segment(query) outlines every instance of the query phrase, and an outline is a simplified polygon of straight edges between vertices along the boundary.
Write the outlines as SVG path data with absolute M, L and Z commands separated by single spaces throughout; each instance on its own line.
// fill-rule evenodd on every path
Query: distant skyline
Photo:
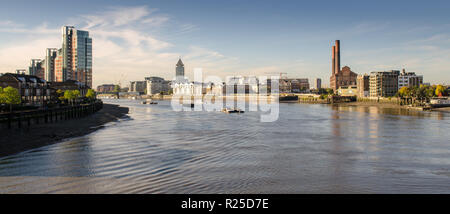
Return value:
M 216 75 L 223 77 L 230 75 L 276 75 L 282 72 L 291 77 L 302 77 L 309 78 L 311 85 L 317 77 L 322 79 L 322 85 L 328 86 L 331 73 L 331 48 L 335 40 L 341 40 L 341 66 L 348 66 L 359 75 L 373 71 L 405 69 L 424 76 L 424 82 L 450 84 L 450 1 L 355 1 L 351 0 L 303 2 L 297 1 L 209 1 L 205 0 L 181 1 L 119 1 L 115 0 L 77 1 L 3 1 L 0 10 L 0 74 L 29 66 L 30 59 L 44 58 L 46 48 L 61 47 L 61 26 L 72 25 L 81 30 L 88 30 L 93 39 L 93 85 L 122 82 L 123 87 L 133 80 L 142 80 L 147 76 L 158 76 L 172 79 L 175 74 L 175 66 L 180 56 L 185 64 L 185 75 L 193 78 L 193 68 L 202 67 L 205 75 Z

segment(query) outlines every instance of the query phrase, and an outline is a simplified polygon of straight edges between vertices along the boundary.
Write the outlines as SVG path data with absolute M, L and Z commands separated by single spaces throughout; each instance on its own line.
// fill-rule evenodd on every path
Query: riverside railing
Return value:
M 103 101 L 96 101 L 88 104 L 81 104 L 73 106 L 66 106 L 48 109 L 33 110 L 27 111 L 14 112 L 0 113 L 0 129 L 6 129 L 31 127 L 33 125 L 51 123 L 55 123 L 59 121 L 69 120 L 84 117 L 88 115 L 92 114 L 98 111 L 103 108 Z

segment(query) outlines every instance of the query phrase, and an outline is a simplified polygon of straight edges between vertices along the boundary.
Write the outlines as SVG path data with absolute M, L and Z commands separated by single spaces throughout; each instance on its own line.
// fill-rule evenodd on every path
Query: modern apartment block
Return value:
M 147 94 L 148 95 L 160 94 L 161 92 L 167 94 L 169 91 L 171 87 L 170 86 L 170 81 L 164 80 L 163 78 L 159 77 L 146 77 L 145 80 L 146 80 Z
M 129 91 L 132 92 L 144 93 L 147 88 L 147 81 L 134 81 L 130 82 L 130 87 Z
M 398 77 L 398 89 L 402 88 L 403 87 L 416 86 L 420 86 L 422 83 L 423 85 L 423 76 L 421 75 L 417 75 L 413 72 L 406 72 L 404 68 Z
M 322 83 L 321 78 L 316 78 L 316 84 L 315 85 L 316 89 L 321 89 L 322 85 L 321 87 L 321 81 Z
M 369 87 L 370 81 L 369 75 L 365 74 L 363 75 L 358 75 L 357 78 L 357 96 L 360 97 L 368 97 L 369 95 L 370 85 Z
M 279 88 L 280 92 L 285 93 L 295 93 L 304 92 L 310 89 L 309 81 L 308 78 L 296 78 L 294 79 L 280 79 L 279 82 Z
M 45 63 L 44 62 L 45 77 L 44 79 L 49 82 L 55 81 L 55 60 L 57 56 L 57 51 L 59 51 L 55 48 L 47 48 L 46 52 Z
M 115 85 L 113 84 L 105 84 L 97 86 L 97 92 L 113 92 L 115 87 Z
M 62 50 L 63 49 L 58 49 L 56 53 L 56 55 L 54 63 L 54 81 L 57 82 L 61 82 L 65 81 L 64 76 L 63 56 Z
M 63 82 L 69 80 L 74 80 L 86 85 L 91 88 L 92 86 L 92 40 L 89 36 L 89 32 L 75 29 L 73 26 L 64 26 L 62 29 L 62 47 L 58 49 L 56 48 L 46 48 L 45 60 L 39 59 L 32 59 L 28 70 L 26 73 L 29 75 L 33 75 L 46 80 L 48 82 Z
M 75 29 L 75 27 L 71 26 L 64 26 L 62 29 L 62 37 L 63 41 L 62 50 L 62 77 L 63 81 L 68 80 L 75 80 L 83 83 L 92 88 L 92 40 L 89 36 L 89 32 Z
M 31 59 L 29 68 L 28 69 L 28 75 L 36 76 L 42 79 L 44 79 L 44 69 L 43 60 L 41 59 Z
M 394 96 L 398 91 L 398 77 L 400 73 L 400 71 L 396 70 L 393 70 L 389 71 L 385 71 L 371 72 L 369 79 L 370 89 L 369 91 L 370 97 L 385 97 Z

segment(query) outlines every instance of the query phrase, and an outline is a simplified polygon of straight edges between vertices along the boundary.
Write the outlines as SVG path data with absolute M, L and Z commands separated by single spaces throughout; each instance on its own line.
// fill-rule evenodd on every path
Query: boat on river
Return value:
M 244 113 L 244 111 L 236 108 L 224 108 L 223 107 L 222 112 L 229 113 Z
M 158 103 L 151 100 L 152 99 L 148 99 L 144 101 L 142 101 L 142 104 L 158 104 Z

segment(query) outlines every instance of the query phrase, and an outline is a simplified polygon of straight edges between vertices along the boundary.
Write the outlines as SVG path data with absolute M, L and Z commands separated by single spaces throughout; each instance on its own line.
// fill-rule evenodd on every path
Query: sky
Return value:
M 450 84 L 450 1 L 431 0 L 427 1 L 355 1 L 345 0 L 335 1 L 231 0 L 177 0 L 141 1 L 137 0 L 121 1 L 114 0 L 40 1 L 1 1 L 0 14 L 0 73 L 13 72 L 17 69 L 28 67 L 30 59 L 45 57 L 45 48 L 62 46 L 61 26 L 72 25 L 81 30 L 88 30 L 93 40 L 93 86 L 108 83 L 128 85 L 129 81 L 142 80 L 149 76 L 159 76 L 171 80 L 175 74 L 175 66 L 180 56 L 185 64 L 187 77 L 193 78 L 193 68 L 202 68 L 204 76 L 215 75 L 223 78 L 236 75 L 277 75 L 284 73 L 293 78 L 309 78 L 312 85 L 315 78 L 321 78 L 323 84 L 328 85 L 331 72 L 331 48 L 335 40 L 341 40 L 341 66 L 347 65 L 355 72 L 361 74 L 384 70 L 407 70 L 424 76 L 424 82 L 435 84 Z

